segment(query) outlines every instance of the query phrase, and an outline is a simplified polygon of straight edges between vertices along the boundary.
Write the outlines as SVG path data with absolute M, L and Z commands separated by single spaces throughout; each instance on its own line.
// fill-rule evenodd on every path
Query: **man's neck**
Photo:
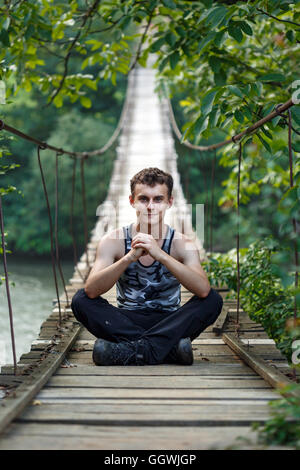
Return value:
M 135 235 L 138 232 L 150 234 L 157 240 L 160 240 L 166 237 L 167 229 L 168 228 L 164 221 L 160 221 L 159 223 L 155 224 L 146 223 L 142 224 L 138 221 L 135 224 L 134 222 L 133 229 Z

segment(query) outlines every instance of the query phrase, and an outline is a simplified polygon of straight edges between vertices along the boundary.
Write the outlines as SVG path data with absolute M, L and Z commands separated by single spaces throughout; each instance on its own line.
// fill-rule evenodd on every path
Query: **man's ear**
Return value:
M 175 197 L 171 196 L 168 203 L 169 205 L 169 209 L 173 204 L 174 198 Z
M 134 207 L 134 198 L 131 193 L 129 196 L 129 201 L 132 207 Z

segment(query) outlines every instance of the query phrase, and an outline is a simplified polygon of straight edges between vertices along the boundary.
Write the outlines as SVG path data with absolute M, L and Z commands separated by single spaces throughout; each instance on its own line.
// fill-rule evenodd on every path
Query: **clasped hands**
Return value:
M 132 240 L 131 246 L 134 251 L 133 256 L 136 260 L 141 256 L 149 254 L 151 256 L 157 261 L 160 256 L 162 251 L 154 237 L 150 234 L 146 234 L 140 232 L 135 235 Z

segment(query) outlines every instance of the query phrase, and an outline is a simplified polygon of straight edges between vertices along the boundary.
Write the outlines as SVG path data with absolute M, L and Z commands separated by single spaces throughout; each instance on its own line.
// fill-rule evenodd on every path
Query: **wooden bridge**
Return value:
M 223 310 L 217 322 L 192 342 L 195 360 L 192 366 L 167 365 L 149 366 L 96 367 L 92 361 L 92 351 L 95 338 L 75 320 L 64 293 L 60 297 L 63 314 L 62 324 L 58 328 L 58 307 L 56 302 L 51 314 L 41 326 L 39 337 L 32 344 L 30 352 L 23 354 L 18 363 L 18 375 L 14 375 L 12 366 L 2 366 L 0 384 L 7 394 L 0 402 L 0 449 L 158 449 L 191 449 L 259 448 L 255 432 L 251 430 L 252 421 L 262 423 L 269 417 L 268 400 L 280 397 L 274 388 L 290 382 L 288 365 L 260 325 L 251 321 L 245 312 L 240 312 L 240 326 L 239 339 L 236 335 L 236 301 L 227 299 L 228 290 L 218 289 L 224 300 Z M 67 287 L 69 302 L 77 289 L 83 287 L 82 274 L 87 275 L 94 261 L 97 244 L 102 235 L 117 226 L 123 226 L 135 220 L 135 213 L 128 201 L 129 179 L 142 168 L 155 166 L 171 173 L 174 179 L 174 206 L 167 213 L 165 221 L 180 231 L 193 235 L 190 212 L 182 191 L 176 161 L 176 155 L 167 113 L 167 103 L 154 93 L 154 72 L 150 69 L 137 69 L 131 79 L 128 92 L 129 105 L 124 128 L 119 140 L 115 165 L 106 200 L 97 210 L 98 219 L 86 250 L 76 267 Z M 103 296 L 115 304 L 115 287 Z M 182 305 L 193 295 L 182 287 Z M 202 260 L 207 257 L 201 241 L 196 239 Z

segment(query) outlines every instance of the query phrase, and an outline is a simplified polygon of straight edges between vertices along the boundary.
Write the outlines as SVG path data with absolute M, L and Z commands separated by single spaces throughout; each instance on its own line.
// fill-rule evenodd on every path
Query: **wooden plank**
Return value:
M 275 399 L 277 395 L 272 389 L 217 389 L 179 389 L 171 388 L 167 389 L 141 388 L 142 389 L 120 388 L 55 388 L 45 386 L 37 396 L 37 400 L 60 399 L 67 399 L 82 398 L 86 399 L 121 398 L 158 398 L 197 399 L 217 398 L 222 399 L 228 398 L 237 399 L 235 398 L 251 399 L 255 398 L 256 400 L 265 399 Z
M 225 322 L 226 322 L 229 309 L 229 307 L 223 304 L 222 310 L 221 313 L 215 322 L 212 326 L 213 332 L 218 335 L 220 335 L 222 332 L 224 328 Z
M 0 450 L 26 449 L 31 450 L 47 449 L 58 450 L 70 449 L 127 450 L 150 450 L 181 449 L 185 450 L 224 449 L 234 445 L 243 447 L 242 443 L 235 440 L 240 436 L 255 441 L 257 434 L 248 426 L 227 426 L 213 427 L 205 426 L 201 427 L 193 426 L 186 426 L 183 431 L 182 426 L 172 427 L 163 426 L 159 427 L 147 426 L 143 427 L 141 432 L 140 426 L 130 426 L 124 430 L 124 426 L 104 426 L 82 425 L 67 425 L 29 423 L 13 423 L 0 441 Z
M 227 333 L 223 335 L 224 341 L 251 367 L 273 387 L 279 389 L 295 383 L 289 379 L 282 373 L 278 369 L 276 370 L 265 362 L 264 359 L 248 349 L 238 338 L 233 335 Z
M 65 358 L 68 351 L 72 345 L 76 340 L 81 328 L 77 323 L 74 323 L 73 331 L 69 327 L 69 334 L 66 334 L 60 344 L 54 347 L 52 351 L 34 371 L 31 375 L 27 376 L 23 383 L 17 387 L 13 394 L 11 394 L 0 401 L 0 432 L 2 432 L 11 421 L 22 412 L 25 407 L 33 398 L 36 394 L 43 386 L 59 366 Z
M 216 389 L 236 388 L 241 389 L 269 389 L 271 386 L 258 376 L 250 378 L 246 377 L 242 378 L 222 377 L 205 377 L 187 376 L 172 377 L 134 376 L 106 376 L 64 376 L 55 376 L 50 378 L 46 387 L 98 388 L 124 388 L 139 389 L 143 388 L 160 389 L 168 389 L 172 388 L 181 389 L 207 389 L 211 388 Z
M 116 425 L 131 426 L 136 425 L 145 426 L 150 425 L 155 426 L 166 425 L 171 426 L 186 425 L 207 426 L 220 426 L 228 424 L 235 425 L 251 425 L 252 421 L 263 422 L 269 418 L 269 409 L 268 405 L 265 401 L 263 404 L 249 406 L 245 409 L 245 405 L 236 405 L 236 404 L 212 406 L 204 405 L 167 405 L 161 404 L 157 405 L 137 404 L 132 405 L 116 404 L 112 404 L 82 405 L 78 410 L 78 406 L 73 404 L 44 404 L 40 406 L 33 405 L 26 408 L 25 412 L 15 421 L 24 423 L 35 422 L 44 422 L 62 424 L 73 424 Z
M 57 370 L 55 375 L 67 375 L 98 376 L 111 376 L 121 377 L 130 375 L 139 376 L 151 376 L 155 377 L 160 376 L 176 376 L 196 376 L 200 377 L 211 376 L 228 376 L 235 377 L 248 376 L 246 377 L 256 376 L 256 373 L 249 367 L 243 363 L 223 364 L 204 362 L 200 364 L 195 363 L 191 366 L 170 365 L 140 366 L 131 367 L 117 366 L 102 366 L 97 367 L 94 365 L 77 365 L 76 367 L 60 368 Z

